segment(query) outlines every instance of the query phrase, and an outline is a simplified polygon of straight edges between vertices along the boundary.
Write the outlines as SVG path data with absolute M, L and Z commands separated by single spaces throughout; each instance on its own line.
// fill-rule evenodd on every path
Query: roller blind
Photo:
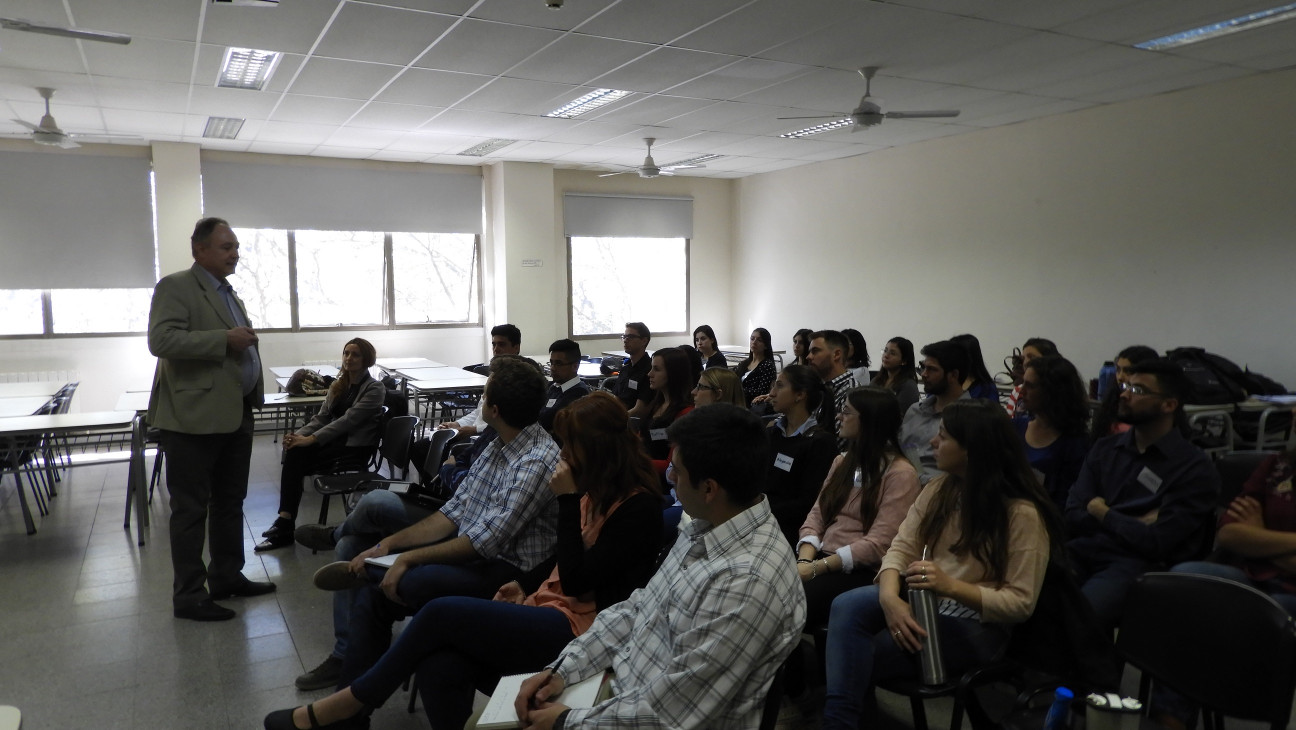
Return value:
M 566 236 L 602 237 L 693 238 L 693 199 L 688 197 L 622 196 L 568 193 L 564 195 L 564 228 Z
M 156 283 L 149 161 L 142 157 L 109 157 L 59 152 L 0 152 L 0 264 L 0 289 L 147 288 Z
M 224 218 L 236 227 L 290 229 L 404 232 L 481 233 L 483 216 L 482 179 L 478 170 L 475 174 L 373 170 L 292 164 L 288 165 L 203 160 L 202 167 L 204 214 Z

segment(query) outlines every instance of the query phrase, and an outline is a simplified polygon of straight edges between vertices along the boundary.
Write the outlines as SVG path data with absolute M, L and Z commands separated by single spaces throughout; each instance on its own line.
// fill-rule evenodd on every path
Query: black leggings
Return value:
M 373 447 L 353 447 L 345 445 L 345 438 L 324 444 L 316 443 L 305 446 L 298 446 L 284 451 L 282 467 L 279 512 L 288 514 L 295 521 L 303 493 L 303 478 L 329 469 L 341 459 L 356 468 L 363 466 Z

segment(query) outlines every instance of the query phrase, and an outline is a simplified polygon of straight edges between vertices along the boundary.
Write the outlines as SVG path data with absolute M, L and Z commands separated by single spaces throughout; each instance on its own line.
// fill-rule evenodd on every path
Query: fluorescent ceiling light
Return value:
M 209 117 L 202 136 L 206 138 L 223 139 L 235 139 L 239 133 L 245 120 L 237 118 Z
M 630 91 L 601 88 L 587 94 L 546 114 L 547 117 L 572 118 L 588 112 L 629 95 Z
M 228 47 L 225 53 L 217 83 L 217 87 L 237 88 L 259 90 L 263 89 L 283 55 L 278 52 L 243 48 Z
M 853 125 L 853 120 L 849 117 L 844 117 L 840 119 L 791 132 L 780 134 L 780 138 L 800 138 L 816 134 L 844 128 Z
M 488 140 L 458 153 L 457 154 L 464 156 L 475 156 L 480 157 L 499 150 L 516 142 L 518 140 L 502 138 L 497 138 Z
M 695 165 L 724 157 L 726 155 L 716 154 L 705 154 L 691 158 L 670 163 L 662 167 L 672 167 L 684 165 Z
M 1264 26 L 1296 17 L 1296 2 L 1260 11 L 1134 44 L 1135 48 L 1158 51 L 1166 50 Z

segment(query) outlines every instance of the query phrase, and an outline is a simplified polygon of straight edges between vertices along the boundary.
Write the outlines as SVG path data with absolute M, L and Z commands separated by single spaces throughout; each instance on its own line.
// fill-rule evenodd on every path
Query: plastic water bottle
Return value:
M 1074 696 L 1073 692 L 1065 687 L 1058 687 L 1055 691 L 1053 703 L 1048 712 L 1043 726 L 1044 730 L 1064 730 L 1069 727 L 1068 721 L 1070 706 Z
M 1103 400 L 1110 389 L 1115 385 L 1116 379 L 1116 367 L 1114 361 L 1106 361 L 1101 368 L 1099 377 L 1097 394 L 1099 400 Z

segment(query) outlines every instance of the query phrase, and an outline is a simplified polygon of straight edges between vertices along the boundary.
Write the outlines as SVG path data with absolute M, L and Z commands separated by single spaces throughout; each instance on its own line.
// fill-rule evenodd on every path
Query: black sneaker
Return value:
M 316 524 L 304 524 L 297 527 L 295 533 L 295 539 L 298 544 L 315 551 L 332 551 L 336 545 L 334 534 L 336 527 Z
M 342 665 L 342 659 L 331 655 L 315 668 L 297 677 L 295 681 L 296 687 L 300 690 L 309 691 L 335 688 L 340 680 Z

